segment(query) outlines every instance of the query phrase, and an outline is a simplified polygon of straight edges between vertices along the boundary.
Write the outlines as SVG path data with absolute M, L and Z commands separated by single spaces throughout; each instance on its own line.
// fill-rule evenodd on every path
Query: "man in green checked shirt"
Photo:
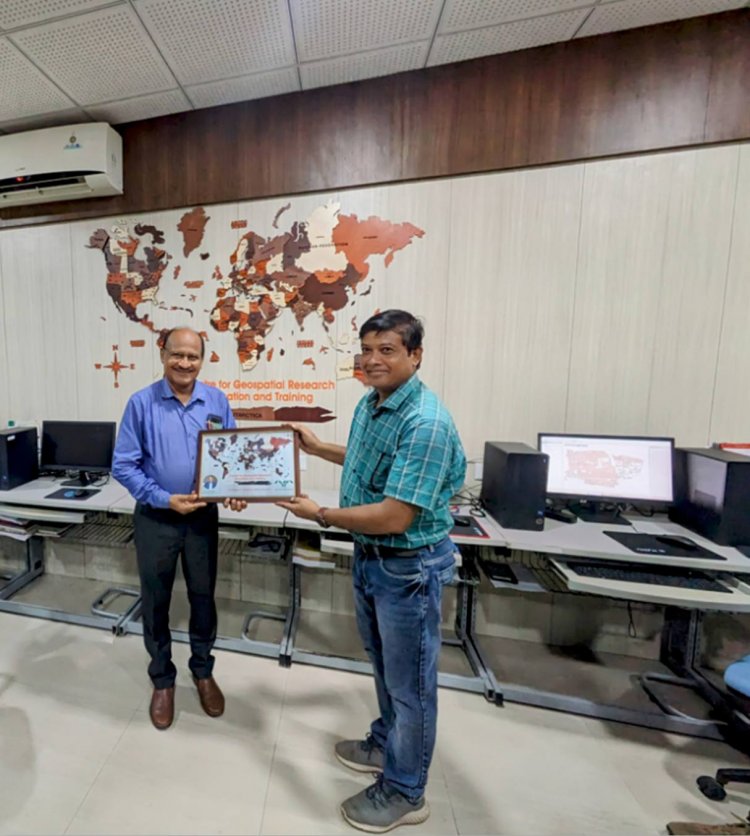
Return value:
M 448 535 L 453 525 L 448 502 L 464 483 L 466 460 L 453 420 L 442 402 L 420 381 L 416 373 L 422 361 L 423 326 L 411 313 L 390 309 L 371 317 L 360 329 L 362 372 L 372 389 L 357 405 L 346 447 L 322 441 L 308 429 L 297 425 L 303 451 L 343 466 L 339 508 L 323 508 L 304 495 L 278 504 L 297 516 L 351 531 L 355 542 L 353 582 L 358 628 L 373 666 L 380 714 L 364 740 L 339 742 L 334 749 L 338 760 L 356 771 L 380 773 L 376 783 L 342 803 L 343 816 L 352 826 L 371 832 L 384 832 L 403 824 L 420 824 L 430 814 L 424 793 L 435 741 L 437 713 L 437 665 L 441 641 L 441 588 L 453 578 L 456 549 Z

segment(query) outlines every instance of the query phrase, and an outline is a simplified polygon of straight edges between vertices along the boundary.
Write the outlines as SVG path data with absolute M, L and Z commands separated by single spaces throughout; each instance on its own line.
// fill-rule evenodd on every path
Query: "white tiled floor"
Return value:
M 0 833 L 67 833 L 130 834 L 142 833 L 303 834 L 352 833 L 339 814 L 338 803 L 367 784 L 369 778 L 346 770 L 331 756 L 337 738 L 362 735 L 374 710 L 373 684 L 368 677 L 299 665 L 283 670 L 272 660 L 218 652 L 216 674 L 227 696 L 227 714 L 216 721 L 203 715 L 186 671 L 187 647 L 174 645 L 179 668 L 175 727 L 161 734 L 151 727 L 147 711 L 150 692 L 140 637 L 113 638 L 105 632 L 0 613 Z M 427 822 L 409 832 L 445 834 L 622 834 L 663 833 L 667 820 L 730 821 L 732 811 L 745 815 L 750 805 L 750 790 L 733 788 L 729 801 L 718 805 L 705 800 L 695 788 L 695 777 L 724 765 L 750 765 L 744 757 L 727 746 L 519 706 L 494 707 L 475 694 L 441 690 L 438 744 L 427 794 L 433 812 Z

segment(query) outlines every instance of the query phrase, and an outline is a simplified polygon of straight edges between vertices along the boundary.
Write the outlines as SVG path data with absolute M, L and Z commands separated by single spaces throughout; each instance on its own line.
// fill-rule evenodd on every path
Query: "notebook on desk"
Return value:
M 670 557 L 686 557 L 722 561 L 726 560 L 726 558 L 703 547 L 688 538 L 675 535 L 667 535 L 613 531 L 604 531 L 603 533 L 620 543 L 634 553 Z

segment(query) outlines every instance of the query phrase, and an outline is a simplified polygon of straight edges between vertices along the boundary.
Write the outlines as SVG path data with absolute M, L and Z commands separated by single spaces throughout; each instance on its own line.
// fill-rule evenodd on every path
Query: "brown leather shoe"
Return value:
M 219 717 L 224 713 L 225 705 L 225 699 L 223 694 L 218 685 L 213 677 L 204 678 L 200 679 L 193 677 L 195 683 L 197 688 L 202 708 L 206 714 L 212 717 Z
M 150 717 L 153 724 L 158 730 L 166 730 L 172 725 L 174 718 L 174 700 L 175 686 L 161 689 L 154 688 L 150 705 Z

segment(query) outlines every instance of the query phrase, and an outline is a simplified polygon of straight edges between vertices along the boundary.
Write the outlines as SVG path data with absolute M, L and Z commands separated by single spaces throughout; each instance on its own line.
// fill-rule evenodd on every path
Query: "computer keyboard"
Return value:
M 581 576 L 616 581 L 664 586 L 711 592 L 723 592 L 731 595 L 731 590 L 712 578 L 700 572 L 686 569 L 681 571 L 670 568 L 640 564 L 617 565 L 598 563 L 587 563 L 571 561 L 565 564 L 567 568 Z

